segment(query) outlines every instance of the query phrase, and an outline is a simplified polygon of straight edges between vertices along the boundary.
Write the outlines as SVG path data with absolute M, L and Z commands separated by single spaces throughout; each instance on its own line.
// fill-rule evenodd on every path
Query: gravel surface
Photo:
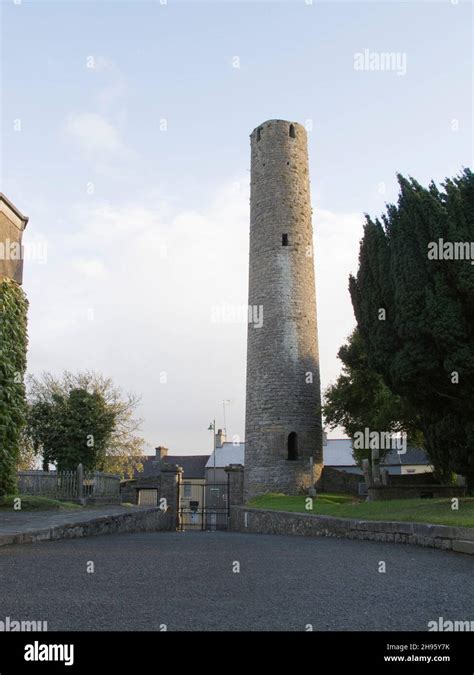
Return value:
M 474 560 L 471 556 L 402 545 L 329 538 L 312 538 L 215 532 L 167 533 L 163 532 L 103 536 L 0 548 L 0 619 L 48 621 L 48 630 L 159 630 L 164 623 L 169 631 L 198 630 L 305 630 L 310 623 L 314 630 L 427 630 L 427 622 L 441 617 L 452 620 L 474 620 Z M 381 560 L 387 565 L 385 574 L 378 571 Z M 87 573 L 89 562 L 94 563 L 94 573 Z

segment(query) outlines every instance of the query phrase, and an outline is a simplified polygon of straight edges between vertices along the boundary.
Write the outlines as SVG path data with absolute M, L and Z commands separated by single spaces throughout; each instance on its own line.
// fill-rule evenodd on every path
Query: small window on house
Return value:
M 256 139 L 258 143 L 261 139 L 261 128 L 258 128 L 257 131 L 257 135 Z
M 296 432 L 291 432 L 288 436 L 288 461 L 294 461 L 298 459 L 297 435 Z
M 192 496 L 192 484 L 188 483 L 184 483 L 183 488 L 183 497 L 186 498 L 191 498 Z
M 292 138 L 296 138 L 296 132 L 295 127 L 292 123 L 289 128 L 289 136 Z
M 284 233 L 283 235 L 282 233 L 282 246 L 287 246 L 289 245 L 288 240 L 288 234 Z

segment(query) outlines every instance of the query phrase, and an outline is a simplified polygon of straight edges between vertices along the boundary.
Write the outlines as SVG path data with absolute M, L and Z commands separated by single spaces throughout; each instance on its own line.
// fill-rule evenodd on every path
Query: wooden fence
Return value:
M 107 497 L 114 498 L 119 498 L 120 492 L 120 476 L 94 471 L 85 473 L 80 465 L 76 471 L 53 471 L 49 472 L 32 470 L 28 471 L 19 471 L 17 475 L 18 483 L 18 490 L 20 494 L 43 496 L 58 499 L 64 499 L 103 498 Z

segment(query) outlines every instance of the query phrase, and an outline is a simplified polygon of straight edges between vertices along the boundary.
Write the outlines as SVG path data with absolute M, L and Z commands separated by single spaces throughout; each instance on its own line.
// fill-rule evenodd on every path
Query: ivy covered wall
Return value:
M 27 319 L 28 303 L 24 292 L 16 282 L 8 278 L 0 277 L 0 495 L 16 493 L 16 472 L 20 449 L 21 434 L 26 418 L 26 405 L 24 379 L 26 367 L 27 339 Z

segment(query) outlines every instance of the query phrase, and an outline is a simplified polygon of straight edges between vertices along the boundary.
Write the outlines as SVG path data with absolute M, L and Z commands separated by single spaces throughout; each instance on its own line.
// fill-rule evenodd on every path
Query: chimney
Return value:
M 225 434 L 222 429 L 218 429 L 218 430 L 215 436 L 215 444 L 216 448 L 218 448 L 222 447 L 223 443 L 225 442 L 226 438 Z
M 163 446 L 159 446 L 155 448 L 156 454 L 156 458 L 158 459 L 162 459 L 168 455 L 168 448 L 167 448 Z

